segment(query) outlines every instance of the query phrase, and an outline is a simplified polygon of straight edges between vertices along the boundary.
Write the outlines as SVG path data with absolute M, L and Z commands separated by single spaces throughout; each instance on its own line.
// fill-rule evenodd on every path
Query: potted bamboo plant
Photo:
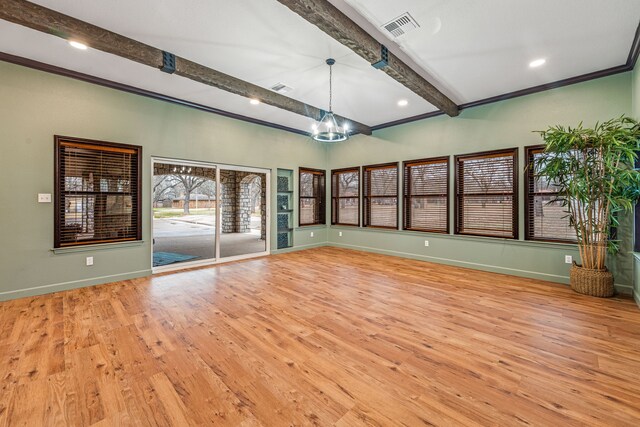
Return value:
M 640 172 L 634 168 L 639 148 L 640 126 L 636 120 L 624 116 L 602 123 L 597 123 L 594 128 L 584 128 L 582 124 L 575 128 L 556 126 L 540 133 L 547 146 L 535 165 L 537 179 L 545 179 L 557 188 L 570 222 L 576 233 L 581 265 L 574 262 L 570 272 L 570 285 L 576 292 L 599 297 L 608 297 L 614 295 L 614 280 L 606 265 L 607 253 L 614 254 L 619 250 L 618 241 L 612 238 L 612 232 L 618 225 L 618 214 L 632 210 L 640 195 Z

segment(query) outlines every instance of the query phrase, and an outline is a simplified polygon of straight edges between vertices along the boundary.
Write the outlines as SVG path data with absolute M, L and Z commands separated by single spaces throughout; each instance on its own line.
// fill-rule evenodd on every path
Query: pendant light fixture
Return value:
M 326 60 L 326 64 L 329 65 L 329 111 L 324 113 L 320 121 L 312 126 L 313 131 L 311 136 L 314 140 L 319 142 L 334 143 L 346 141 L 349 136 L 349 132 L 348 125 L 345 123 L 340 127 L 332 111 L 332 67 L 335 63 L 334 59 L 330 58 Z

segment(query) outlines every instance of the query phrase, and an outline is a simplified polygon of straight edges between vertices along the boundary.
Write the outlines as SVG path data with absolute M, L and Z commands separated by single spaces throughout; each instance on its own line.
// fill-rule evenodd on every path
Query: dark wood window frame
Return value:
M 142 241 L 142 150 L 141 146 L 78 138 L 54 135 L 54 183 L 55 187 L 54 196 L 54 248 L 61 248 L 110 243 Z M 63 241 L 63 231 L 62 222 L 64 218 L 61 211 L 65 195 L 71 195 L 71 192 L 62 187 L 64 184 L 61 151 L 66 146 L 108 152 L 128 152 L 137 156 L 133 159 L 136 176 L 134 182 L 130 184 L 130 192 L 113 192 L 97 190 L 86 190 L 76 191 L 72 193 L 95 197 L 107 195 L 131 195 L 135 211 L 131 216 L 131 221 L 135 221 L 133 235 L 120 238 L 112 238 L 88 239 L 73 242 Z
M 450 190 L 450 156 L 437 157 L 413 160 L 403 162 L 403 230 L 412 231 L 428 232 L 444 234 L 448 234 L 450 229 L 450 222 L 449 218 L 450 212 L 449 208 L 450 200 L 449 196 Z M 438 198 L 445 197 L 446 201 L 446 230 L 441 230 L 430 228 L 420 228 L 411 226 L 410 222 L 412 201 L 414 197 Z M 413 166 L 417 166 L 435 163 L 446 163 L 446 193 L 431 194 L 425 195 L 415 195 L 411 194 L 411 175 L 408 171 Z
M 525 166 L 524 175 L 525 181 L 524 198 L 525 240 L 536 241 L 572 244 L 576 244 L 576 240 L 542 238 L 536 237 L 532 233 L 533 225 L 530 211 L 532 208 L 533 197 L 539 195 L 545 195 L 558 196 L 557 192 L 551 192 L 537 193 L 533 191 L 534 177 L 534 171 L 532 161 L 532 154 L 544 150 L 545 146 L 544 144 L 525 146 Z
M 519 224 L 518 181 L 518 147 L 514 148 L 493 150 L 454 156 L 455 171 L 454 176 L 455 201 L 454 205 L 455 211 L 455 234 L 507 239 L 514 240 L 518 240 L 519 230 Z M 464 196 L 460 190 L 460 167 L 461 161 L 470 159 L 505 155 L 507 154 L 513 156 L 513 182 L 511 193 L 498 192 L 496 193 L 488 192 L 483 195 L 493 196 L 511 195 L 512 199 L 512 236 L 507 237 L 486 233 L 474 233 L 461 231 L 461 216 L 463 212 L 460 205 Z
M 303 167 L 299 167 L 299 178 L 298 182 L 299 186 L 298 191 L 298 225 L 301 227 L 309 226 L 326 225 L 326 207 L 326 172 L 323 170 Z M 302 173 L 307 173 L 319 176 L 321 176 L 319 194 L 314 194 L 314 196 L 302 196 L 301 186 L 302 186 Z M 301 216 L 302 201 L 303 199 L 308 200 L 314 200 L 314 204 L 318 213 L 317 220 L 311 223 L 301 223 L 302 215 Z
M 361 188 L 362 176 L 360 167 L 352 167 L 348 168 L 336 169 L 331 170 L 331 197 L 332 201 L 331 210 L 331 224 L 335 225 L 356 227 L 360 227 L 360 218 Z M 358 193 L 357 197 L 350 196 L 341 196 L 339 193 L 339 188 L 334 181 L 334 177 L 335 177 L 343 173 L 357 173 L 358 177 Z M 342 199 L 353 199 L 357 198 L 357 224 L 345 223 L 340 222 L 339 207 L 339 201 Z
M 398 220 L 398 202 L 400 197 L 399 178 L 399 171 L 398 162 L 391 162 L 389 163 L 371 165 L 362 166 L 362 172 L 363 184 L 362 193 L 364 210 L 363 221 L 363 227 L 369 228 L 390 229 L 397 230 L 399 225 Z M 371 199 L 378 198 L 396 198 L 396 205 L 395 226 L 378 226 L 369 224 L 370 206 Z M 373 170 L 379 169 L 383 169 L 386 168 L 396 168 L 396 195 L 379 195 L 373 196 L 369 194 L 368 184 L 370 180 L 368 173 Z

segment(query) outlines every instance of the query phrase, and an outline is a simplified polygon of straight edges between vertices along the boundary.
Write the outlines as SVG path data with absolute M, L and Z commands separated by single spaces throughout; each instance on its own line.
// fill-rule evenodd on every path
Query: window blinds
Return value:
M 351 168 L 336 170 L 332 171 L 332 224 L 337 225 L 348 225 L 359 226 L 360 196 L 360 171 L 358 167 Z
M 325 224 L 325 171 L 305 168 L 299 168 L 299 226 Z
M 465 155 L 455 156 L 456 205 L 456 234 L 463 234 L 517 239 L 518 231 L 517 180 L 517 149 L 509 149 Z
M 565 242 L 576 242 L 575 231 L 570 225 L 567 209 L 555 186 L 544 177 L 538 175 L 536 169 L 536 163 L 544 152 L 544 145 L 526 147 L 526 167 L 525 172 L 526 176 L 525 197 L 525 237 L 529 240 L 535 240 Z
M 404 162 L 404 183 L 404 229 L 409 230 L 448 233 L 448 207 L 449 157 L 427 159 Z
M 141 240 L 140 172 L 141 158 L 141 147 L 57 137 L 55 151 L 56 155 L 55 240 L 55 247 L 61 247 L 132 240 Z
M 398 167 L 397 163 L 388 163 L 390 164 L 366 166 L 364 168 L 364 227 L 398 228 Z

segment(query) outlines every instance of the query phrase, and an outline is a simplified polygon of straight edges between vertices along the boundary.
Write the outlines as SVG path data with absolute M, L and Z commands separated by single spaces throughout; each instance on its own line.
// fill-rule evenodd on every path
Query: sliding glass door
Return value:
M 219 261 L 268 254 L 269 224 L 268 212 L 269 200 L 268 192 L 270 175 L 269 170 L 165 159 L 153 159 L 153 217 L 152 222 L 153 236 L 152 255 L 154 272 L 193 266 L 211 264 Z
M 205 166 L 188 163 L 154 162 L 153 191 L 153 267 L 161 267 L 187 262 L 213 260 L 216 258 L 216 244 L 217 168 L 213 166 Z
M 221 223 L 220 246 L 220 257 L 225 258 L 265 252 L 267 248 L 267 197 L 266 193 L 267 183 L 267 174 L 240 168 L 229 169 L 220 168 L 220 215 Z

